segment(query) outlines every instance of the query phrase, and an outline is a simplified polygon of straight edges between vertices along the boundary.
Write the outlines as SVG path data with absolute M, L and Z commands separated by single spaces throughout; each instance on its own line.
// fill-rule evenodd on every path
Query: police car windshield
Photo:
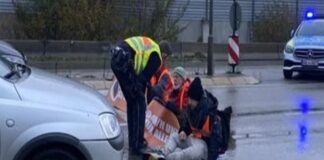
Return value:
M 296 35 L 299 36 L 324 36 L 324 20 L 305 20 L 301 25 Z

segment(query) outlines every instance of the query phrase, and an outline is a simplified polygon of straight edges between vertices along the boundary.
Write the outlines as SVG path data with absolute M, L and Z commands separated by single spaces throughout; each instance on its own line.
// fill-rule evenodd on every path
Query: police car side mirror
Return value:
M 294 29 L 292 29 L 290 35 L 290 37 L 293 37 L 295 32 Z

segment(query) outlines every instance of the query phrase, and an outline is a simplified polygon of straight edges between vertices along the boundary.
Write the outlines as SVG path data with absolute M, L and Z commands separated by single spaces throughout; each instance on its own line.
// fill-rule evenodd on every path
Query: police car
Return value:
M 283 74 L 285 79 L 291 79 L 294 72 L 324 72 L 324 17 L 317 15 L 313 12 L 307 12 L 305 18 L 301 23 L 297 29 L 296 32 L 292 32 L 292 39 L 288 41 L 284 49 L 284 61 Z

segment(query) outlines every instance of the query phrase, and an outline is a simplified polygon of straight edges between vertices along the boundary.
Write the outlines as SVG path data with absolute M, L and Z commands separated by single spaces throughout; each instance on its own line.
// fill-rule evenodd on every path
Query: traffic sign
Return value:
M 231 26 L 234 31 L 234 32 L 240 28 L 241 19 L 242 15 L 241 11 L 241 7 L 238 2 L 234 1 L 231 7 L 230 12 L 230 22 Z

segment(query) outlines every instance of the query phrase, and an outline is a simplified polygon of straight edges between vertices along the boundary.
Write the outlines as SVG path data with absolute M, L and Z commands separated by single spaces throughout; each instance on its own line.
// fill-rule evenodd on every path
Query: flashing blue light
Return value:
M 306 140 L 307 134 L 307 126 L 303 124 L 304 125 L 300 125 L 299 128 L 300 141 L 303 142 L 307 141 Z
M 310 10 L 306 11 L 305 18 L 307 19 L 311 19 L 315 17 L 315 11 L 312 9 L 308 9 Z
M 305 119 L 303 119 L 299 124 L 299 148 L 302 152 L 303 151 L 306 149 L 307 145 L 308 141 L 307 143 L 308 137 L 308 127 Z
M 312 12 L 307 12 L 306 17 L 309 18 L 313 18 L 314 17 L 314 13 Z
M 309 98 L 305 97 L 301 98 L 298 100 L 298 106 L 302 114 L 306 114 L 304 115 L 308 114 L 309 110 L 310 111 L 312 104 L 311 100 Z
M 310 104 L 309 106 L 309 101 L 307 100 L 305 100 L 301 102 L 300 107 L 301 109 L 303 114 L 307 114 L 309 112 Z

